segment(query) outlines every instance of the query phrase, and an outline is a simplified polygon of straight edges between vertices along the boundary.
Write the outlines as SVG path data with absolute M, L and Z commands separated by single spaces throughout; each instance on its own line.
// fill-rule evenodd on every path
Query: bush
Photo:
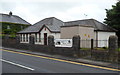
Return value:
M 90 50 L 92 48 L 80 48 L 80 50 Z
M 108 48 L 106 47 L 101 47 L 97 48 L 93 48 L 96 50 L 108 50 Z
M 109 49 L 106 47 L 101 47 L 104 49 Z
M 7 34 L 11 34 L 9 35 L 14 34 L 15 34 L 25 28 L 31 25 L 20 24 L 14 23 L 4 22 L 0 22 L 1 24 L 0 25 L 2 25 L 2 33 Z M 10 28 L 11 29 L 7 29 L 8 25 Z M 22 25 L 22 29 L 21 27 Z
M 120 48 L 119 48 L 116 50 L 120 52 Z

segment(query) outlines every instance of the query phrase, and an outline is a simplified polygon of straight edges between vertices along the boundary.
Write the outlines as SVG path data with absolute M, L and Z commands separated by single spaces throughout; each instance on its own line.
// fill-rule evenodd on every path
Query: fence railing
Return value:
M 81 45 L 79 46 L 82 48 L 90 48 L 93 47 L 91 48 L 102 47 L 108 47 L 108 42 L 110 41 L 106 40 L 80 40 Z

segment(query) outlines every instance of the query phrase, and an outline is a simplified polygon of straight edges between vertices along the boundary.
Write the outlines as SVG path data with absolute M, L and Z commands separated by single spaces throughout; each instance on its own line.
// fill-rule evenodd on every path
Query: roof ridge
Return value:
M 99 22 L 97 20 L 93 19 L 91 19 L 95 25 L 95 28 L 98 29 L 96 24 L 95 21 Z
M 20 17 L 16 15 L 13 15 L 19 18 L 27 23 L 31 25 L 30 23 Z
M 3 16 L 7 16 L 8 18 L 8 16 L 16 18 L 22 20 L 20 21 L 25 23 L 19 23 L 22 24 L 31 25 L 31 24 L 22 18 L 17 15 L 12 15 L 1 13 L 0 14 L 3 18 Z M 14 22 L 9 21 L 12 23 Z M 5 20 L 5 22 L 6 22 L 6 21 Z
M 50 17 L 42 19 L 34 24 L 32 25 L 36 25 L 36 24 L 47 19 L 53 18 L 55 17 Z
M 55 20 L 57 20 L 64 23 L 63 21 L 55 17 L 53 19 L 53 24 Z
M 96 20 L 93 20 L 101 24 L 102 25 L 107 27 L 115 31 L 117 31 L 117 30 L 107 25 L 106 25 L 103 23 Z M 94 21 L 95 25 L 97 24 L 95 23 Z
M 63 23 L 72 22 L 80 21 L 91 20 L 95 20 L 91 18 L 92 19 L 85 19 L 79 20 L 69 21 Z
M 57 20 L 61 21 L 61 22 L 64 22 L 61 20 L 55 17 L 48 17 L 48 18 L 45 18 L 45 19 L 53 19 L 53 22 L 55 18 Z M 43 20 L 44 20 L 44 19 Z
M 0 13 L 0 15 L 5 15 L 9 16 L 9 14 Z M 13 14 L 10 16 L 16 16 L 18 15 L 13 15 Z
M 49 20 L 53 19 L 52 20 L 52 25 L 56 19 L 57 20 L 60 21 L 64 23 L 63 21 L 55 17 L 47 17 L 49 18 L 45 18 L 39 21 L 32 25 L 35 25 L 43 21 L 48 19 Z

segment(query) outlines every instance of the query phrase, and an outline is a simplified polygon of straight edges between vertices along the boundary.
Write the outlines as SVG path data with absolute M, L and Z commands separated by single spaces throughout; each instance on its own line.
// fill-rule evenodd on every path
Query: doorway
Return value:
M 47 45 L 47 33 L 44 33 L 44 45 Z

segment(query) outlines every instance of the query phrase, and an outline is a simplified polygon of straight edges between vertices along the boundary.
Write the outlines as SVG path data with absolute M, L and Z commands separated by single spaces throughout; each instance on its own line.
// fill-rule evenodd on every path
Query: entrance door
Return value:
M 44 45 L 47 45 L 47 33 L 44 33 Z

